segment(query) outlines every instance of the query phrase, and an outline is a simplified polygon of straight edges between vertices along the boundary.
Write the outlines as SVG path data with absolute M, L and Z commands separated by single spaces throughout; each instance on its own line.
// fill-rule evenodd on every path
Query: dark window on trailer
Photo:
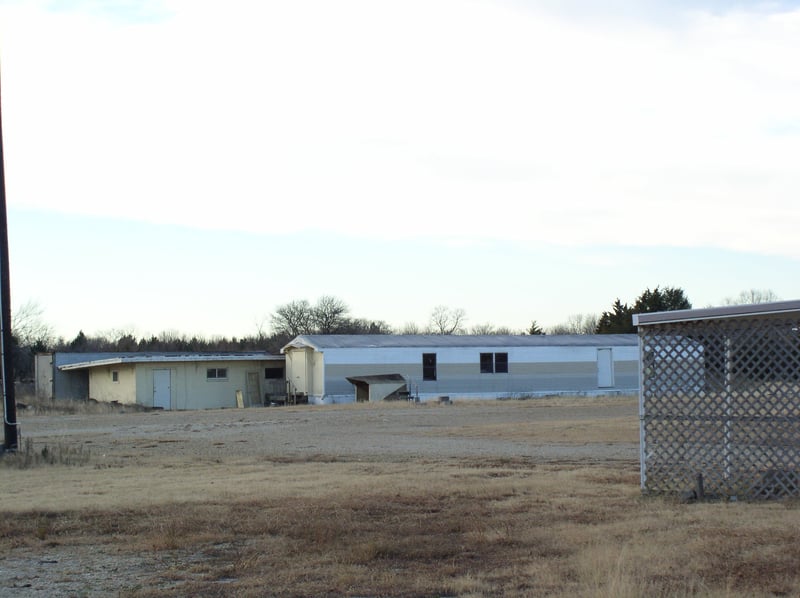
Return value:
M 480 353 L 480 373 L 508 373 L 508 353 Z
M 436 363 L 436 353 L 423 353 L 422 357 L 423 373 L 423 380 L 437 380 Z
M 223 379 L 227 378 L 227 368 L 207 368 L 207 379 Z
M 115 370 L 112 370 L 111 373 L 112 382 L 119 382 L 119 371 Z
M 480 353 L 480 373 L 494 373 L 494 353 Z
M 265 379 L 282 379 L 284 376 L 284 371 L 282 367 L 280 368 L 265 368 Z

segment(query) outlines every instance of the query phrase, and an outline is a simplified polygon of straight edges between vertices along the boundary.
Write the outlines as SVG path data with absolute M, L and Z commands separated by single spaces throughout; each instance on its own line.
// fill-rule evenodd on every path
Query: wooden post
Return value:
M 2 124 L 2 101 L 0 95 L 0 312 L 0 324 L 2 329 L 0 333 L 1 367 L 4 414 L 4 451 L 14 451 L 18 449 L 19 435 L 16 408 L 12 351 L 13 345 L 11 327 L 9 258 L 7 212 L 5 188 Z

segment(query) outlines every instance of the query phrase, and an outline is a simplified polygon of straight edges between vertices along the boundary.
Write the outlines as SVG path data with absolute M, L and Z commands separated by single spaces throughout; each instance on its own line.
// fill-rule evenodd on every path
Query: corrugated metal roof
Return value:
M 194 362 L 245 361 L 284 361 L 285 357 L 264 352 L 253 352 L 251 353 L 227 353 L 223 354 L 201 353 L 169 354 L 125 354 L 115 357 L 91 360 L 58 366 L 60 370 L 72 370 L 123 364 L 152 363 Z
M 599 346 L 636 346 L 638 342 L 636 334 L 604 334 L 602 335 L 302 335 L 297 337 L 281 349 L 282 353 L 291 348 L 302 348 L 309 347 L 319 351 L 331 348 L 447 348 L 486 347 L 537 347 L 560 346 L 586 347 Z
M 637 314 L 633 314 L 633 325 L 642 326 L 672 322 L 735 318 L 735 317 L 762 316 L 781 314 L 796 312 L 800 313 L 800 300 L 787 301 L 753 304 L 737 305 L 686 310 L 679 310 Z

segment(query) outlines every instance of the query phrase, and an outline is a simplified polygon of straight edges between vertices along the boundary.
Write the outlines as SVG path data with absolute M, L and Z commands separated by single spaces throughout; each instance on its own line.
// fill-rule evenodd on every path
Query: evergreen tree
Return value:
M 666 287 L 662 289 L 657 286 L 652 291 L 648 288 L 638 297 L 632 306 L 622 302 L 617 298 L 610 311 L 603 312 L 598 323 L 597 332 L 601 334 L 626 333 L 635 333 L 636 329 L 633 324 L 632 314 L 691 309 L 692 305 L 682 288 L 676 287 Z
M 535 320 L 531 323 L 531 325 L 527 332 L 530 335 L 544 335 L 545 333 L 543 329 L 539 326 Z
M 632 333 L 636 331 L 632 323 L 632 311 L 626 302 L 624 305 L 618 297 L 612 306 L 612 310 L 603 312 L 598 322 L 597 331 L 598 334 L 609 334 Z

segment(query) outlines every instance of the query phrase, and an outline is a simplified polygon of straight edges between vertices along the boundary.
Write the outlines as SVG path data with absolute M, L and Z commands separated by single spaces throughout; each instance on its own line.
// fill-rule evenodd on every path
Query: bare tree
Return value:
M 308 300 L 296 300 L 286 304 L 280 305 L 270 317 L 271 326 L 275 334 L 280 334 L 293 337 L 303 334 L 309 334 L 313 333 L 314 311 Z
M 597 331 L 598 317 L 593 314 L 574 314 L 569 316 L 566 322 L 553 326 L 548 330 L 548 334 L 554 335 L 573 334 L 593 334 Z
M 126 328 L 114 328 L 107 331 L 98 333 L 96 336 L 107 340 L 108 344 L 112 346 L 114 351 L 134 352 L 138 350 L 138 342 L 134 331 L 132 327 Z
M 259 318 L 256 318 L 254 323 L 256 332 L 255 337 L 256 342 L 264 342 L 268 338 L 267 329 L 267 316 L 263 316 Z
M 464 310 L 460 308 L 450 308 L 444 305 L 440 305 L 434 308 L 430 318 L 429 329 L 432 334 L 450 335 L 463 333 L 466 318 L 466 314 Z
M 422 329 L 417 323 L 413 322 L 407 322 L 400 328 L 399 334 L 404 335 L 415 335 L 422 334 Z
M 337 329 L 337 334 L 380 334 L 384 335 L 393 334 L 393 329 L 389 324 L 381 320 L 372 320 L 361 318 L 345 318 Z
M 724 300 L 725 305 L 755 304 L 772 302 L 781 300 L 771 289 L 750 289 L 741 291 L 736 297 L 729 297 Z
M 312 320 L 318 334 L 336 334 L 345 322 L 349 308 L 342 300 L 332 296 L 322 296 L 318 300 L 312 311 Z
M 471 327 L 470 334 L 477 335 L 491 335 L 496 334 L 495 328 L 492 324 L 488 323 L 482 324 L 477 324 Z
M 55 336 L 52 327 L 43 320 L 43 308 L 35 301 L 28 301 L 15 310 L 12 320 L 12 332 L 19 345 L 23 347 L 42 347 L 51 345 L 55 341 Z

